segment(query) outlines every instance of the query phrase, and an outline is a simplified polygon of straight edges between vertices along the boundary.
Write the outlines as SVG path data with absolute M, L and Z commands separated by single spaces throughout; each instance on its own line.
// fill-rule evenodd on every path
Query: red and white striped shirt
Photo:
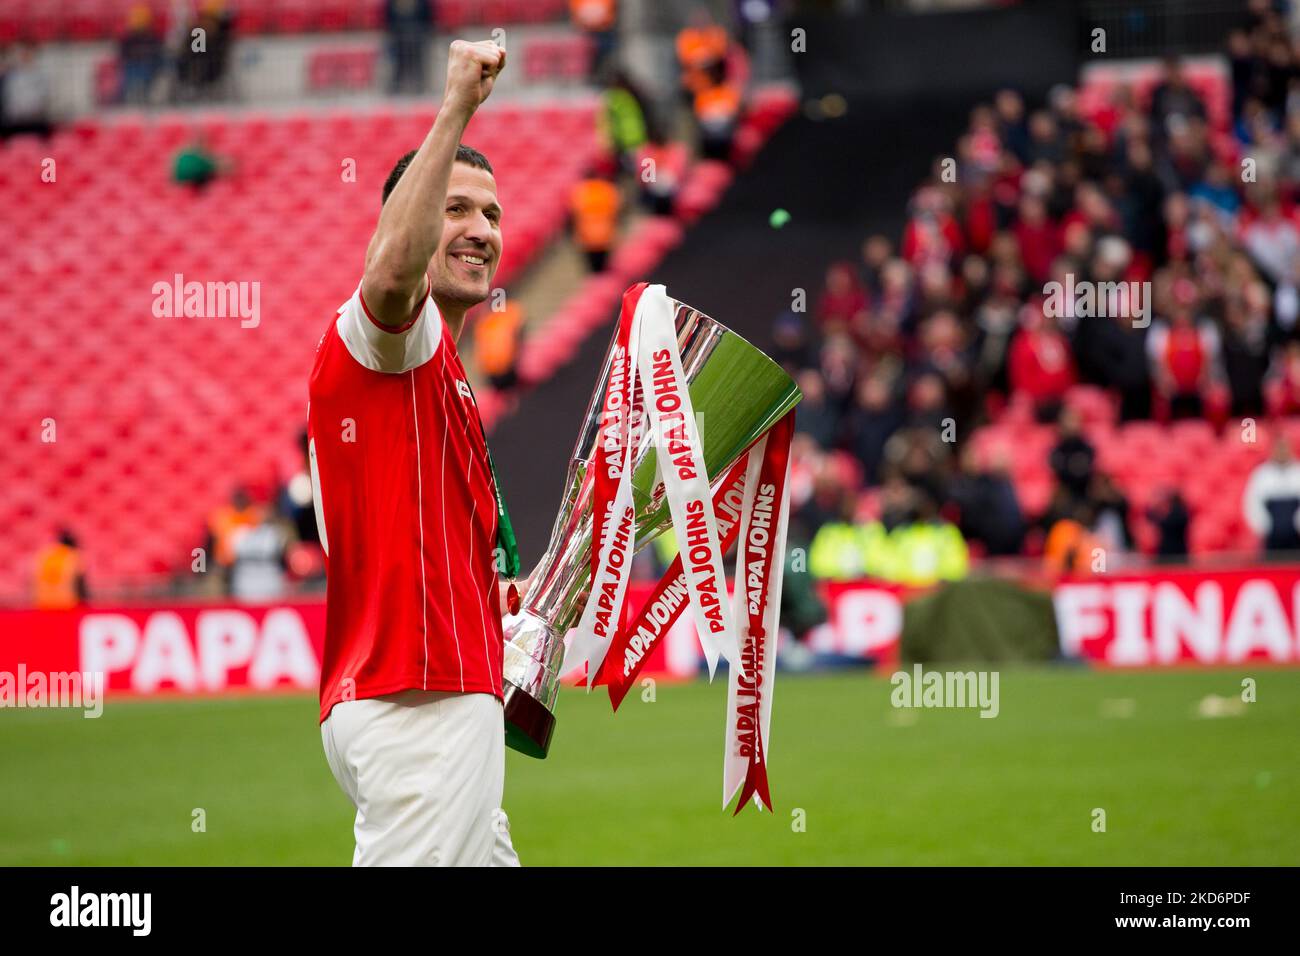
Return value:
M 430 295 L 402 329 L 390 331 L 374 322 L 357 288 L 320 340 L 310 381 L 309 446 L 320 536 L 327 555 L 327 622 L 320 692 L 322 723 L 339 700 L 368 698 L 408 689 L 490 693 L 501 697 L 503 639 L 495 558 L 497 519 L 495 488 L 478 411 L 452 336 Z

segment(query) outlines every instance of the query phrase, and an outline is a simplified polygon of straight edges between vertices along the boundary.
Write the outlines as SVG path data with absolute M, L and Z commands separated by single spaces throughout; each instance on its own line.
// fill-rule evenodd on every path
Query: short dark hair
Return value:
M 386 202 L 396 185 L 418 151 L 412 149 L 399 159 L 388 176 L 383 187 L 381 205 Z M 472 167 L 482 169 L 492 174 L 493 170 L 487 158 L 479 151 L 469 146 L 462 144 L 457 147 L 455 162 L 463 163 Z

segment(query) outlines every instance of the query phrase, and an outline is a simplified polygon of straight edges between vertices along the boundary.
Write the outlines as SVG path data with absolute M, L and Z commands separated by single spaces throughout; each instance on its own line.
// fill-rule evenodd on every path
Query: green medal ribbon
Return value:
M 512 580 L 518 576 L 520 569 L 520 561 L 516 539 L 508 512 L 500 488 L 500 484 L 492 457 L 488 449 L 487 454 L 490 469 L 492 474 L 498 513 L 497 547 L 505 556 L 505 576 Z
M 485 430 L 478 409 L 476 398 L 470 388 L 471 399 L 474 404 L 486 455 L 492 476 L 498 514 L 497 545 L 498 551 L 505 556 L 504 576 L 512 581 L 519 576 L 520 568 L 520 561 L 515 534 L 501 491 L 499 478 L 489 448 Z M 512 602 L 517 602 L 517 593 L 511 583 Z

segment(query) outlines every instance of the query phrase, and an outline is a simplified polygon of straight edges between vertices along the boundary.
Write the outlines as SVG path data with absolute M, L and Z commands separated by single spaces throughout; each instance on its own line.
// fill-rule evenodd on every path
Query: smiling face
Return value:
M 485 300 L 490 293 L 491 283 L 499 264 L 502 249 L 501 214 L 493 174 L 459 161 L 452 166 L 444 211 L 444 225 L 439 247 L 431 262 L 429 271 L 432 295 L 439 303 L 467 308 Z

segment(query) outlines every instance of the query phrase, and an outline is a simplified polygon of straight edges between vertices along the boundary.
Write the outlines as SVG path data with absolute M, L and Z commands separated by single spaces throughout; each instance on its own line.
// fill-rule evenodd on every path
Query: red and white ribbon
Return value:
M 787 413 L 749 454 L 733 596 L 740 646 L 740 667 L 731 667 L 729 678 L 722 806 L 726 807 L 739 789 L 736 814 L 753 798 L 763 807 L 772 810 L 767 773 L 767 743 L 769 736 L 789 504 L 786 492 L 793 412 Z
M 740 654 L 727 597 L 722 549 L 711 499 L 710 485 L 701 441 L 681 360 L 674 321 L 675 307 L 662 285 L 651 285 L 642 293 L 637 312 L 640 324 L 639 370 L 647 408 L 656 439 L 657 462 L 670 510 L 689 593 L 692 612 L 711 678 L 720 654 L 735 666 Z
M 688 601 L 688 586 L 679 553 L 648 597 L 637 617 L 617 634 L 595 683 L 608 685 L 612 709 L 617 709 L 652 653 L 686 608 Z M 739 535 L 747 458 L 742 456 L 718 485 L 713 495 L 713 507 L 724 554 L 730 549 Z
M 640 283 L 628 289 L 624 295 L 618 332 L 603 402 L 593 464 L 593 492 L 592 584 L 587 603 L 567 648 L 562 668 L 565 672 L 586 663 L 589 688 L 601 666 L 613 638 L 622 625 L 625 596 L 632 563 L 636 533 L 632 474 L 642 414 L 635 406 L 638 342 L 646 283 Z

